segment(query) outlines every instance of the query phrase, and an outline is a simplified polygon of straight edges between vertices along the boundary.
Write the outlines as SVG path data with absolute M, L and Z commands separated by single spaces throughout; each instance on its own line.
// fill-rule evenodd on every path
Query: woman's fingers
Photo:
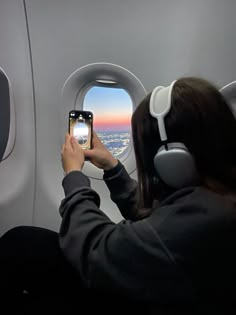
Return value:
M 71 137 L 71 142 L 70 140 L 71 144 L 71 145 L 73 149 L 73 150 L 77 151 L 81 151 L 82 149 L 79 144 L 76 138 L 75 137 Z
M 71 136 L 67 133 L 66 132 L 65 141 L 65 147 L 67 148 L 71 148 Z
M 93 141 L 93 147 L 95 148 L 100 145 L 102 145 L 102 143 L 100 139 L 97 135 L 95 131 L 93 131 L 93 138 L 92 143 Z

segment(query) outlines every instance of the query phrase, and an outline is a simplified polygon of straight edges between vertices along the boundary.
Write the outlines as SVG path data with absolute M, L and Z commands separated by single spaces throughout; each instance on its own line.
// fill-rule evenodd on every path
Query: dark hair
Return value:
M 202 79 L 189 77 L 178 79 L 173 88 L 171 109 L 165 118 L 165 124 L 168 138 L 168 142 L 180 142 L 184 143 L 195 159 L 197 169 L 203 185 L 209 184 L 212 188 L 213 186 L 222 193 L 229 191 L 236 193 L 236 120 L 228 104 L 222 95 L 214 85 Z M 158 182 L 153 162 L 155 154 L 162 144 L 160 138 L 157 122 L 157 120 L 150 115 L 149 109 L 150 93 L 140 104 L 135 111 L 132 117 L 132 127 L 134 147 L 136 158 L 139 186 L 140 208 L 150 208 L 154 199 L 159 199 L 160 195 L 160 187 L 164 187 L 163 183 Z M 167 188 L 167 194 L 172 191 Z

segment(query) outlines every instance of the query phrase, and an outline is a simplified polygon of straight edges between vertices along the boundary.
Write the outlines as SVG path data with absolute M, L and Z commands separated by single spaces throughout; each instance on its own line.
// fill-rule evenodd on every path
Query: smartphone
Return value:
M 69 134 L 75 137 L 80 145 L 82 149 L 88 150 L 92 148 L 92 141 L 93 121 L 93 113 L 89 111 L 73 110 L 69 112 Z

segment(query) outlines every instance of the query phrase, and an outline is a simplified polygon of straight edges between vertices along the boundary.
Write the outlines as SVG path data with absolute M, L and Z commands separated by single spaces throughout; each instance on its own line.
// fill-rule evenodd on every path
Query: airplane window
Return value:
M 0 146 L 0 161 L 4 160 L 10 153 L 12 149 L 11 136 L 12 132 L 11 127 L 11 102 L 10 87 L 8 79 L 5 74 L 0 67 L 0 106 L 1 110 L 0 119 L 0 133 L 1 137 Z
M 84 110 L 92 111 L 94 116 L 94 129 L 103 143 L 113 155 L 117 158 L 121 157 L 127 149 L 130 143 L 131 129 L 131 118 L 133 110 L 133 103 L 131 97 L 123 88 L 102 87 L 94 86 L 89 89 L 84 98 L 84 102 L 83 106 Z
M 62 108 L 62 117 L 65 128 L 69 128 L 65 124 L 65 117 L 72 108 L 76 110 L 87 110 L 93 112 L 94 120 L 94 129 L 104 144 L 113 155 L 123 163 L 128 173 L 131 174 L 136 170 L 134 151 L 132 143 L 131 118 L 133 112 L 140 102 L 147 94 L 146 90 L 139 79 L 130 71 L 118 65 L 107 63 L 94 63 L 83 66 L 72 73 L 67 79 L 63 86 L 61 95 L 63 107 Z M 98 169 L 88 162 L 84 166 L 83 170 L 89 177 L 103 180 L 103 171 Z M 64 139 L 64 129 L 62 128 L 61 139 Z

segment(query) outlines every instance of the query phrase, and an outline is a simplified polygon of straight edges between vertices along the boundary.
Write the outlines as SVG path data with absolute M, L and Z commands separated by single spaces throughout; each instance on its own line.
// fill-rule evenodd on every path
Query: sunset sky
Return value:
M 132 113 L 132 103 L 131 99 L 129 95 L 125 90 L 116 88 L 92 87 L 88 92 L 85 97 L 84 102 L 84 109 L 92 111 L 94 115 L 94 129 L 98 131 L 123 131 L 130 130 L 131 117 Z

